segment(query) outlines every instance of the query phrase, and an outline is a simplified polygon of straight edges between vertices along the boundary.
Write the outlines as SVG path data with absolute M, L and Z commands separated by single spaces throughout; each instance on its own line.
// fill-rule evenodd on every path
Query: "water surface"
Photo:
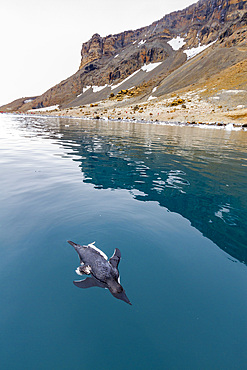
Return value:
M 246 187 L 247 132 L 115 122 L 87 121 L 70 119 L 0 115 L 0 167 L 1 171 L 0 254 L 1 313 L 0 320 L 0 363 L 2 369 L 127 369 L 242 369 L 246 367 L 247 301 L 246 295 L 247 231 L 246 210 L 247 206 Z M 133 307 L 113 298 L 109 291 L 97 288 L 80 290 L 71 283 L 77 277 L 74 271 L 78 265 L 78 258 L 72 247 L 67 243 L 68 239 L 84 244 L 94 241 L 110 258 L 116 246 L 123 252 L 119 268 L 122 282 Z

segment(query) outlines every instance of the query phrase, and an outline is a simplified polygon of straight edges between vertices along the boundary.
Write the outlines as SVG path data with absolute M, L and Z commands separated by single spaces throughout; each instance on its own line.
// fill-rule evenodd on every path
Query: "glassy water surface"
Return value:
M 247 247 L 247 198 L 246 194 L 247 132 L 114 122 L 86 121 L 70 119 L 0 115 L 0 182 L 1 186 L 0 199 L 0 284 L 1 288 L 0 343 L 0 366 L 5 369 L 244 369 L 247 362 L 246 336 L 247 332 Z M 115 299 L 108 290 L 93 288 L 85 290 L 76 288 L 72 282 L 78 278 L 74 270 L 79 266 L 78 256 L 66 240 L 84 244 L 93 242 L 110 257 L 117 246 L 121 251 L 122 257 L 119 267 L 122 284 L 133 306 Z

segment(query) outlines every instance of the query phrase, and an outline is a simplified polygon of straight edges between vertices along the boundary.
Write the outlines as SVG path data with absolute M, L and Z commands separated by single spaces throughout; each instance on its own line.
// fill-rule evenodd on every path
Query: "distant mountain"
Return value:
M 210 84 L 211 89 L 217 89 L 217 78 L 221 87 L 227 86 L 227 88 L 247 90 L 246 66 L 247 58 L 247 1 L 237 0 L 201 0 L 181 11 L 170 13 L 159 20 L 146 27 L 103 37 L 98 34 L 93 35 L 91 39 L 82 45 L 80 66 L 76 73 L 53 87 L 40 96 L 36 97 L 19 99 L 0 108 L 9 111 L 26 111 L 32 108 L 38 108 L 56 105 L 63 107 L 78 106 L 108 98 L 112 94 L 116 95 L 120 90 L 129 89 L 129 103 L 147 100 L 152 95 L 158 97 L 185 89 L 189 89 Z

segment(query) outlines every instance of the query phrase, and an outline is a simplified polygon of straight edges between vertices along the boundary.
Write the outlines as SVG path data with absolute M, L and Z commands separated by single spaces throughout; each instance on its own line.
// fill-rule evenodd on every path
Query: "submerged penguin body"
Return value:
M 81 265 L 77 268 L 76 272 L 80 275 L 92 275 L 83 280 L 72 282 L 78 287 L 83 288 L 87 288 L 91 287 L 96 286 L 103 288 L 108 288 L 113 296 L 118 299 L 122 300 L 129 304 L 131 304 L 123 288 L 120 283 L 119 279 L 119 275 L 118 266 L 121 256 L 120 249 L 116 248 L 112 257 L 108 260 L 107 256 L 92 243 L 84 246 L 79 245 L 71 241 L 67 242 L 72 245 L 78 253 Z

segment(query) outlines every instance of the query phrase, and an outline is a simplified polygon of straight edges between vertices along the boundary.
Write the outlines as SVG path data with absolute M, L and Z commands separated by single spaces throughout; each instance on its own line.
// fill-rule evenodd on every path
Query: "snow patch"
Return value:
M 84 93 L 92 86 L 87 86 L 83 88 L 83 93 Z
M 195 47 L 190 49 L 184 50 L 184 53 L 186 53 L 187 57 L 188 60 L 192 58 L 206 49 L 215 43 L 218 40 L 214 40 L 216 41 L 209 43 L 211 44 L 206 45 L 202 45 L 199 43 L 198 47 Z
M 112 90 L 117 88 L 131 78 L 140 71 L 140 69 L 134 72 L 129 76 L 125 79 L 116 85 L 112 85 L 111 88 Z
M 224 93 L 239 94 L 237 93 L 247 92 L 244 90 L 225 90 Z
M 110 85 L 105 84 L 104 86 L 92 86 L 93 92 L 94 93 L 98 92 L 104 89 Z
M 39 111 L 43 112 L 47 111 L 51 111 L 59 108 L 59 105 L 55 105 L 53 106 L 46 107 L 42 108 L 32 109 L 28 110 L 28 112 L 35 112 Z
M 118 54 L 117 54 L 113 57 L 116 58 L 120 55 Z
M 106 85 L 103 88 L 106 86 L 111 87 L 111 90 L 113 90 L 117 88 L 133 77 L 135 75 L 142 70 L 142 71 L 146 72 L 150 72 L 161 64 L 163 62 L 159 62 L 155 63 L 151 63 L 147 65 L 145 63 L 141 68 L 134 72 L 129 76 L 121 82 L 115 85 L 110 85 L 112 86 Z M 133 86 L 132 88 L 134 88 Z
M 24 101 L 24 104 L 28 103 L 33 101 L 35 99 L 28 99 Z
M 152 95 L 148 98 L 148 102 L 149 101 L 157 98 L 155 97 L 154 97 Z
M 141 71 L 142 70 L 146 72 L 150 72 L 151 71 L 160 65 L 162 62 L 159 62 L 155 63 L 151 63 L 147 65 L 145 64 L 141 67 Z
M 145 44 L 146 40 L 142 40 L 138 43 L 138 47 L 144 44 Z
M 89 89 L 91 88 L 91 86 L 87 86 L 82 89 L 82 93 L 76 96 L 79 97 L 83 94 Z
M 186 44 L 186 41 L 185 43 L 184 38 L 181 38 L 180 36 L 176 36 L 178 37 L 171 39 L 173 40 L 168 41 L 168 43 L 172 48 L 172 49 L 176 51 L 180 49 L 182 46 Z
M 153 94 L 157 89 L 157 87 L 154 87 L 152 91 Z

